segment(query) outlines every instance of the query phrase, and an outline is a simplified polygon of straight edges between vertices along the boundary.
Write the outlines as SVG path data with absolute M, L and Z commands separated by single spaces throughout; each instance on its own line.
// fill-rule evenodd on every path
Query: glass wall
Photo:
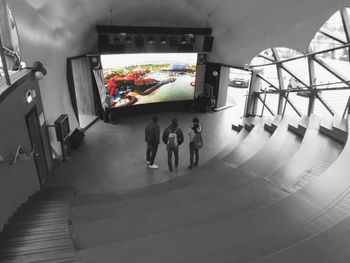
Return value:
M 253 111 L 245 114 L 268 115 L 286 114 L 290 116 L 296 116 L 309 115 L 314 113 L 322 117 L 331 117 L 335 115 L 343 115 L 345 109 L 347 105 L 350 94 L 350 63 L 349 59 L 350 35 L 350 28 L 346 25 L 350 25 L 350 8 L 346 7 L 338 11 L 327 20 L 315 34 L 308 47 L 304 52 L 302 52 L 285 47 L 276 47 L 267 49 L 261 52 L 250 62 L 249 66 L 254 72 L 258 80 L 254 82 L 254 94 L 252 102 L 254 104 Z

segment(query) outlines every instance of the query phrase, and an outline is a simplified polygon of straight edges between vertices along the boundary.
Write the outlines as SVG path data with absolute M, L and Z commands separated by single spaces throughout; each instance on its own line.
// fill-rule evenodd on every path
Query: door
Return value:
M 36 105 L 26 114 L 25 118 L 31 143 L 35 153 L 34 155 L 34 159 L 40 184 L 42 187 L 48 175 L 48 170 L 46 157 L 41 134 Z

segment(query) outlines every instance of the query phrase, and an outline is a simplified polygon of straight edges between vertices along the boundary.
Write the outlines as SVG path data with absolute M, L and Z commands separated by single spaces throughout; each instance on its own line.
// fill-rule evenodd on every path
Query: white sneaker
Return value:
M 160 167 L 155 164 L 152 165 L 147 166 L 152 169 L 156 169 Z
M 145 162 L 148 164 L 150 164 L 150 161 Z

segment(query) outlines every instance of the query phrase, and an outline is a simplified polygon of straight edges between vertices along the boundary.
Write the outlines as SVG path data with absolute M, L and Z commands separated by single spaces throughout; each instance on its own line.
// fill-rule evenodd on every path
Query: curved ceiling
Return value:
M 62 0 L 58 1 L 42 0 L 25 0 L 27 7 L 33 12 L 57 34 L 64 38 L 75 43 L 85 43 L 80 47 L 83 53 L 96 44 L 95 24 L 106 24 L 142 26 L 149 26 L 212 27 L 215 38 L 214 48 L 212 56 L 213 61 L 240 66 L 248 62 L 261 50 L 275 46 L 287 46 L 303 52 L 316 31 L 334 12 L 348 4 L 348 1 L 342 0 L 236 0 L 151 0 L 144 1 L 140 0 L 101 0 L 97 1 L 89 0 Z M 18 1 L 12 0 L 12 4 L 16 6 Z M 40 27 L 32 27 L 32 30 L 38 30 Z M 18 26 L 22 26 L 19 21 Z
M 270 47 L 281 46 L 289 47 L 301 51 L 305 51 L 314 34 L 333 13 L 349 3 L 345 0 L 175 0 L 98 0 L 61 0 L 57 1 L 47 0 L 8 0 L 16 21 L 19 33 L 23 58 L 29 65 L 38 59 L 44 63 L 49 72 L 46 78 L 41 81 L 41 88 L 44 101 L 45 112 L 49 120 L 54 120 L 63 108 L 68 112 L 72 112 L 66 85 L 66 58 L 87 53 L 96 50 L 97 36 L 95 25 L 100 24 L 126 25 L 133 26 L 168 26 L 191 27 L 211 27 L 215 38 L 212 52 L 209 56 L 210 61 L 236 66 L 242 66 L 247 63 L 261 51 Z

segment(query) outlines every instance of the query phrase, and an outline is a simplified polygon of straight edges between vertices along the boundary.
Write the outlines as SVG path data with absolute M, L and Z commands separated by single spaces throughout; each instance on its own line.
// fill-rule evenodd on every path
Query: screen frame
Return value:
M 99 54 L 99 59 L 102 72 L 102 83 L 104 83 L 106 91 L 108 91 L 108 88 L 106 88 L 106 80 L 104 77 L 104 72 L 105 68 L 102 61 L 102 57 L 105 56 L 121 56 L 126 57 L 130 55 L 142 56 L 143 55 L 156 55 L 154 56 L 161 55 L 177 55 L 182 54 L 186 55 L 190 54 L 195 55 L 195 77 L 193 94 L 192 94 L 191 98 L 187 99 L 174 100 L 162 101 L 151 102 L 136 104 L 128 105 L 117 107 L 110 106 L 108 105 L 108 108 L 112 109 L 125 108 L 141 106 L 146 105 L 162 104 L 166 103 L 187 102 L 191 102 L 195 100 L 196 96 L 197 86 L 198 64 L 198 57 L 200 53 L 196 52 L 174 52 L 176 53 L 170 52 L 161 53 L 159 52 L 153 52 L 151 53 L 107 53 Z M 103 105 L 104 105 L 109 104 L 105 102 L 107 101 L 101 101 Z M 181 62 L 183 63 L 179 62 L 179 64 L 185 64 L 187 63 Z M 105 94 L 109 95 L 107 92 Z

